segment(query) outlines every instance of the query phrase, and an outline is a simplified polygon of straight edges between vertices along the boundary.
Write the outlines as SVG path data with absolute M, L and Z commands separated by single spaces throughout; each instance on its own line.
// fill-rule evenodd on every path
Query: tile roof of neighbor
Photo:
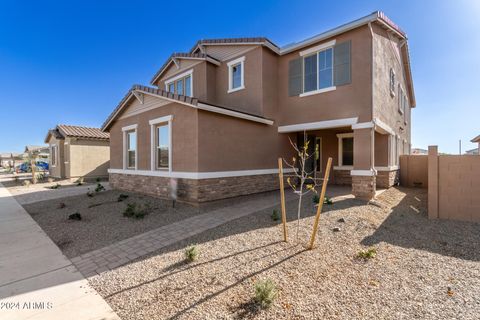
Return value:
M 85 138 L 96 139 L 109 140 L 109 133 L 103 131 L 99 128 L 95 128 L 79 126 L 67 125 L 57 125 L 58 130 L 63 136 L 68 137 Z
M 478 135 L 478 136 L 472 139 L 471 142 L 480 142 L 480 135 Z
M 79 138 L 101 140 L 109 140 L 109 133 L 103 131 L 99 128 L 94 128 L 81 126 L 65 125 L 61 124 L 56 126 L 56 128 L 49 130 L 46 136 L 45 141 L 47 144 L 50 135 L 54 136 L 57 139 L 63 139 L 66 137 Z
M 25 152 L 32 151 L 40 150 L 41 149 L 45 149 L 49 147 L 46 145 L 41 146 L 33 145 L 27 145 L 25 148 Z

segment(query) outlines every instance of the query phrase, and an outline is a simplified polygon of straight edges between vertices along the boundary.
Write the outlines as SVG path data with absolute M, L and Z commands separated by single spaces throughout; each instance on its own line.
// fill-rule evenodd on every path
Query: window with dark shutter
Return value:
M 335 45 L 334 50 L 334 85 L 339 86 L 349 84 L 351 83 L 351 41 L 348 41 Z
M 303 84 L 302 77 L 303 79 L 302 68 L 302 57 L 301 57 L 289 61 L 289 83 L 288 90 L 289 96 L 296 96 L 301 94 L 302 92 Z

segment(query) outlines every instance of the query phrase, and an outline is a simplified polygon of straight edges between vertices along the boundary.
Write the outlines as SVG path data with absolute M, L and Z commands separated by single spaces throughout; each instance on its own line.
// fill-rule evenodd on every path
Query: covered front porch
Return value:
M 307 172 L 314 172 L 316 178 L 323 177 L 329 156 L 333 159 L 330 177 L 330 182 L 336 185 L 351 185 L 352 194 L 357 197 L 367 199 L 374 198 L 377 190 L 392 187 L 398 180 L 398 164 L 395 160 L 398 158 L 393 149 L 395 136 L 392 130 L 378 120 L 359 124 L 357 118 L 344 119 L 333 120 L 279 127 L 279 132 L 290 134 L 290 138 L 299 146 L 303 146 L 305 140 L 309 141 L 308 148 L 308 153 L 314 155 L 308 159 L 306 166 Z

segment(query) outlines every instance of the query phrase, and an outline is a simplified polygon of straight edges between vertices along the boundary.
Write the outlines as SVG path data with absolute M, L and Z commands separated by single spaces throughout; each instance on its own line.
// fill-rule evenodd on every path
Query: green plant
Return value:
M 271 279 L 263 280 L 255 283 L 255 301 L 260 304 L 262 308 L 267 308 L 271 306 L 278 294 L 278 291 L 275 284 Z
M 145 217 L 149 212 L 149 207 L 146 205 L 142 208 L 135 203 L 128 203 L 126 208 L 123 214 L 126 217 L 130 217 L 138 219 L 141 219 Z
M 274 221 L 278 221 L 280 218 L 279 214 L 277 209 L 273 209 L 271 216 L 272 220 Z
M 199 251 L 196 245 L 189 245 L 185 250 L 185 257 L 187 261 L 191 262 L 197 259 L 199 254 Z
M 325 196 L 324 203 L 325 204 L 329 205 L 333 204 L 333 200 L 332 202 L 331 198 Z
M 375 258 L 377 253 L 376 249 L 372 247 L 366 250 L 362 250 L 358 252 L 357 257 L 357 258 L 366 260 L 370 259 Z
M 76 213 L 72 214 L 71 213 L 68 217 L 69 220 L 75 220 L 79 221 L 82 220 L 82 217 L 80 213 L 76 212 Z
M 318 194 L 314 194 L 312 198 L 313 203 L 318 204 L 320 200 L 320 198 Z
M 105 189 L 105 188 L 102 184 L 98 183 L 97 184 L 97 185 L 95 189 L 95 193 L 96 191 L 97 193 L 101 191 L 104 191 Z
M 84 184 L 84 177 L 79 177 L 76 181 L 77 186 L 80 186 Z
M 120 194 L 118 197 L 117 201 L 119 202 L 123 202 L 122 201 L 127 199 L 129 196 L 129 195 L 124 194 Z
M 19 178 L 20 177 L 16 176 L 14 178 L 15 183 L 18 183 L 19 182 Z
M 54 185 L 49 187 L 51 189 L 57 189 L 62 186 L 58 183 Z
M 99 184 L 101 180 L 98 176 L 96 179 L 97 184 L 98 182 Z

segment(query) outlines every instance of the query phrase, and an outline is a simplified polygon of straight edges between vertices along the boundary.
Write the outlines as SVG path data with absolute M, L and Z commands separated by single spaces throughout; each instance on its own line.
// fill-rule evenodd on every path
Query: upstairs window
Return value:
M 229 85 L 228 92 L 229 93 L 244 89 L 245 88 L 244 83 L 244 67 L 245 57 L 241 57 L 232 61 L 227 64 L 228 68 Z
M 304 76 L 303 81 L 304 85 L 303 92 L 306 93 L 316 91 L 333 87 L 333 48 L 327 48 L 329 49 L 322 50 L 310 55 L 303 57 L 303 64 L 304 68 L 303 73 Z
M 193 70 L 190 70 L 173 78 L 165 81 L 165 86 L 167 91 L 173 93 L 180 95 L 183 95 L 191 97 L 193 96 L 192 87 L 192 74 Z

